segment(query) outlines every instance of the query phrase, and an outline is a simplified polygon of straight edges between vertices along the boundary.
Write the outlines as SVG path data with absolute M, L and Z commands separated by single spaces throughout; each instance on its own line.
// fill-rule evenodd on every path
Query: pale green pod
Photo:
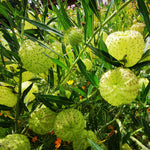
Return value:
M 70 31 L 67 36 L 67 42 L 68 42 L 72 45 L 76 45 L 80 43 L 81 41 L 82 43 L 82 34 L 80 29 L 72 28 L 71 27 Z
M 19 55 L 23 64 L 23 65 L 27 70 L 32 72 L 35 73 L 43 73 L 47 71 L 51 66 L 52 68 L 53 63 L 49 57 L 48 56 L 52 57 L 53 58 L 58 58 L 57 54 L 56 54 L 50 50 L 41 46 L 36 42 L 34 42 L 30 40 L 26 40 L 21 47 L 19 51 Z
M 16 105 L 17 101 L 17 94 L 13 92 L 12 86 L 11 85 L 0 82 L 0 104 L 3 105 L 10 107 L 14 107 Z
M 75 137 L 73 141 L 73 149 L 76 150 L 85 150 L 89 147 L 91 147 L 91 145 L 88 140 L 89 139 L 93 141 L 95 143 L 97 143 L 97 138 L 93 131 L 89 130 L 90 131 L 84 130 L 82 130 L 82 131 L 78 133 Z
M 86 126 L 86 120 L 85 122 L 84 117 L 81 112 L 76 109 L 71 108 L 69 109 L 64 110 L 60 112 L 59 112 L 56 118 L 54 126 L 54 129 L 56 136 L 65 141 L 72 141 L 76 133 L 80 131 L 81 130 L 83 130 Z
M 106 45 L 108 49 L 108 52 L 114 57 L 118 60 L 121 61 L 124 59 L 126 59 L 126 61 L 122 63 L 127 67 L 129 67 L 134 65 L 140 60 L 142 55 L 143 55 L 144 51 L 145 45 L 143 37 L 141 33 L 137 31 L 130 30 L 128 31 L 124 31 L 126 32 L 121 31 L 115 32 L 109 35 L 106 40 Z
M 0 150 L 31 150 L 31 148 L 29 140 L 25 135 L 19 134 L 10 134 L 8 135 L 4 138 L 0 140 Z
M 56 113 L 49 109 L 50 108 L 45 107 L 41 107 L 39 108 L 38 108 L 34 111 L 32 112 L 28 122 L 29 122 L 29 128 L 34 132 L 38 134 L 42 135 L 46 134 L 52 130 L 54 126 L 54 122 L 56 117 Z
M 101 79 L 100 80 L 99 87 L 101 96 L 109 103 L 112 105 L 117 106 L 123 104 L 128 104 L 134 101 L 137 96 L 139 91 L 139 87 L 138 80 L 136 76 L 131 70 L 122 68 L 117 68 L 113 70 L 110 70 L 102 75 Z

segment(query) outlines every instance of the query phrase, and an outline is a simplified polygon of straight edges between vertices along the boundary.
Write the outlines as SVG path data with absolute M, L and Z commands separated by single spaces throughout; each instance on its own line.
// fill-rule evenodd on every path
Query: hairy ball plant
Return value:
M 0 83 L 0 104 L 3 105 L 10 107 L 14 107 L 16 105 L 17 101 L 17 95 L 18 94 L 14 93 L 13 88 L 11 85 L 1 82 Z
M 72 29 L 68 29 L 70 30 L 66 32 L 65 37 L 65 42 L 66 42 L 74 46 L 75 45 L 80 44 L 78 43 L 82 42 L 82 30 L 74 27 L 70 28 Z
M 75 137 L 73 141 L 73 149 L 76 150 L 85 150 L 89 147 L 91 147 L 91 145 L 88 140 L 89 139 L 93 141 L 95 143 L 97 143 L 97 138 L 94 132 L 90 130 L 89 131 L 85 130 L 82 130 L 82 131 L 75 135 Z
M 85 122 L 84 117 L 81 112 L 76 109 L 70 108 L 71 109 L 67 109 L 60 112 L 58 114 L 55 121 L 54 128 L 55 134 L 61 139 L 65 141 L 72 141 L 76 133 L 80 131 L 81 130 L 83 130 L 86 126 L 86 120 Z
M 58 57 L 57 54 L 56 54 L 50 50 L 46 48 L 42 47 L 36 42 L 34 42 L 30 40 L 26 40 L 21 47 L 19 51 L 19 55 L 23 64 L 26 70 L 30 71 L 34 73 L 43 73 L 47 71 L 50 67 L 52 67 L 53 64 L 49 57 L 48 56 L 52 57 L 52 58 L 56 58 Z M 49 55 L 47 56 L 45 55 Z
M 0 150 L 31 150 L 29 139 L 24 135 L 20 134 L 10 134 L 8 135 L 4 138 L 0 140 Z
M 53 129 L 54 125 L 54 122 L 56 117 L 56 113 L 51 110 L 48 108 L 44 106 L 45 107 L 36 108 L 36 110 L 32 112 L 28 122 L 29 122 L 29 128 L 34 132 L 38 134 L 42 135 L 46 134 Z
M 139 91 L 139 87 L 138 80 L 136 76 L 131 70 L 122 68 L 117 68 L 113 70 L 110 70 L 102 75 L 101 79 L 100 80 L 99 87 L 101 96 L 109 103 L 112 105 L 117 106 L 123 104 L 128 104 L 135 100 L 135 99 L 137 96 Z
M 109 35 L 106 40 L 106 43 L 109 53 L 118 60 L 123 62 L 123 64 L 127 67 L 133 66 L 134 65 L 139 61 L 141 57 L 144 52 L 145 45 L 143 37 L 141 33 L 137 31 L 129 30 L 124 32 L 122 31 L 115 32 Z

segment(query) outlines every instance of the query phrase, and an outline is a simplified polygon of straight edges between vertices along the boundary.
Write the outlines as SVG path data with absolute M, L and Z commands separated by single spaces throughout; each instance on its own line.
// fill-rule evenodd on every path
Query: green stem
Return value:
M 15 119 L 15 133 L 19 132 L 18 131 L 18 122 L 20 110 L 20 106 L 21 96 L 21 92 L 22 88 L 21 90 L 22 78 L 22 66 L 20 66 L 19 80 L 18 87 L 18 98 L 16 106 Z
M 140 146 L 143 150 L 149 150 L 149 148 L 148 148 L 144 145 L 137 139 L 131 135 L 130 138 L 132 141 L 136 142 L 136 144 Z M 120 132 L 122 132 L 126 134 L 127 134 L 127 133 L 124 128 L 120 120 L 118 119 L 116 119 L 116 121 L 118 124 L 120 128 Z
M 106 23 L 107 25 L 107 21 L 108 22 L 121 11 L 124 7 L 128 5 L 132 0 L 129 0 L 127 1 L 121 5 L 118 9 L 119 10 L 116 10 L 103 22 L 100 27 L 98 27 L 96 31 L 95 31 L 91 37 L 90 39 L 89 37 L 89 41 L 88 39 L 87 44 L 89 44 L 93 38 L 97 33 L 97 32 L 103 28 Z
M 69 69 L 69 70 L 66 75 L 67 76 L 63 76 L 65 77 L 61 80 L 60 85 L 62 85 L 66 80 L 72 70 L 72 69 L 80 58 L 85 49 L 85 46 L 80 52 L 78 56 L 72 65 Z

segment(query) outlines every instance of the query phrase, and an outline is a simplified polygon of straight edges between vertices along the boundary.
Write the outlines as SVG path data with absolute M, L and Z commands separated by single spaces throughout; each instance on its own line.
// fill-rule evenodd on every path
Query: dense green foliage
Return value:
M 28 143 L 27 150 L 53 150 L 57 149 L 68 150 L 90 150 L 128 150 L 126 149 L 146 150 L 150 149 L 150 75 L 150 4 L 149 0 L 127 0 L 126 2 L 119 0 L 112 0 L 105 4 L 96 0 L 79 0 L 74 5 L 68 6 L 67 1 L 56 0 L 57 5 L 47 0 L 39 1 L 31 0 L 35 7 L 31 7 L 27 0 L 0 0 L 0 150 L 5 148 L 2 147 L 3 141 L 12 144 L 11 138 L 17 134 L 16 143 L 13 143 L 15 148 L 18 149 Z M 24 138 L 19 140 L 20 135 Z M 125 30 L 136 30 L 131 32 Z

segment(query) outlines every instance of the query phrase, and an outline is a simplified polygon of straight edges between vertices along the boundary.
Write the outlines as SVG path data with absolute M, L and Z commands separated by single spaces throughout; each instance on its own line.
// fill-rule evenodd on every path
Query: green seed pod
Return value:
M 29 128 L 34 132 L 38 134 L 42 135 L 46 134 L 53 129 L 54 125 L 54 122 L 56 117 L 56 113 L 49 109 L 50 108 L 44 107 L 39 107 L 41 108 L 37 108 L 34 112 L 33 111 L 29 119 Z
M 91 145 L 88 140 L 89 139 L 93 141 L 95 143 L 97 143 L 97 138 L 93 131 L 89 130 L 90 131 L 84 130 L 83 130 L 76 135 L 74 140 L 73 141 L 73 149 L 76 150 L 85 150 L 89 147 L 91 146 Z
M 55 121 L 54 128 L 55 134 L 61 139 L 65 141 L 72 141 L 74 137 L 75 134 L 81 130 L 83 130 L 86 126 L 86 120 L 85 122 L 84 117 L 81 112 L 75 109 L 72 108 L 64 110 L 59 113 L 58 114 Z
M 142 55 L 143 55 L 145 46 L 144 40 L 142 34 L 140 32 L 136 31 L 128 30 L 130 31 L 124 31 L 126 32 L 121 31 L 115 32 L 109 35 L 106 40 L 106 43 L 109 53 L 118 60 L 123 62 L 126 67 L 129 67 L 134 65 L 140 60 Z
M 80 43 L 81 41 L 82 43 L 82 34 L 80 29 L 73 28 L 72 27 L 67 35 L 67 40 L 66 38 L 67 42 L 68 42 L 72 45 L 76 45 Z
M 25 135 L 17 134 L 11 134 L 13 135 L 8 135 L 4 138 L 1 140 L 0 141 L 0 150 L 31 150 L 30 143 L 28 139 Z
M 116 68 L 116 69 L 108 71 L 109 72 L 104 73 L 100 80 L 100 82 L 99 84 L 101 96 L 109 103 L 112 105 L 117 106 L 123 104 L 127 104 L 132 102 L 133 101 L 134 101 L 138 94 L 139 88 L 138 80 L 136 76 L 131 70 L 122 68 Z
M 49 57 L 48 56 L 52 57 L 52 58 L 56 58 L 58 57 L 57 54 L 54 53 L 48 49 L 45 48 L 40 46 L 37 42 L 34 42 L 30 40 L 26 40 L 21 47 L 19 51 L 19 55 L 23 64 L 26 70 L 30 71 L 34 73 L 43 73 L 47 71 L 50 67 L 52 67 L 53 64 Z M 47 56 L 45 55 L 49 55 Z
M 16 105 L 17 101 L 17 94 L 14 93 L 11 85 L 0 82 L 0 104 L 3 105 L 10 107 L 14 107 Z

